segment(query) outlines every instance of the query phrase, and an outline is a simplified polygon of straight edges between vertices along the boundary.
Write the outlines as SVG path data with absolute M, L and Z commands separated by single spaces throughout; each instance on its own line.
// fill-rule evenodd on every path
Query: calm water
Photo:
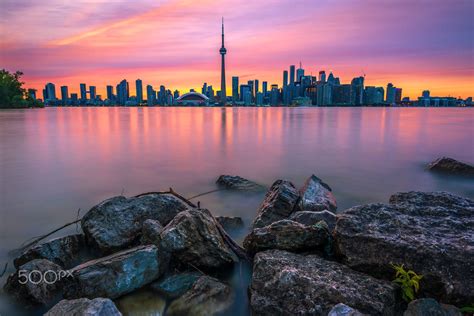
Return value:
M 340 209 L 367 202 L 386 202 L 391 194 L 397 191 L 418 190 L 443 190 L 474 198 L 474 183 L 465 178 L 442 176 L 426 172 L 423 165 L 443 155 L 474 163 L 474 110 L 457 108 L 404 109 L 399 108 L 72 108 L 49 108 L 38 110 L 0 110 L 0 264 L 10 259 L 7 252 L 33 236 L 40 235 L 74 219 L 79 208 L 84 212 L 99 201 L 115 195 L 129 195 L 172 188 L 186 197 L 214 189 L 219 174 L 237 174 L 267 185 L 279 178 L 291 179 L 298 187 L 314 172 L 333 188 Z M 264 195 L 246 196 L 225 191 L 200 198 L 202 205 L 217 215 L 239 215 L 249 223 Z M 2 295 L 0 299 L 0 315 L 12 314 L 17 309 Z M 135 304 L 143 309 L 160 310 L 155 304 Z M 245 232 L 234 233 L 235 239 L 241 239 Z M 140 293 L 138 297 L 148 297 L 147 293 Z M 234 276 L 232 280 L 239 284 L 239 278 Z M 76 230 L 72 228 L 62 234 Z M 0 281 L 3 287 L 4 276 Z

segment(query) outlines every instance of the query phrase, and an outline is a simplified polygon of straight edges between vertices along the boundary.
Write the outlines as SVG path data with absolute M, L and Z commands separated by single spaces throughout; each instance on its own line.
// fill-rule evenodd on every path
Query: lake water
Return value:
M 170 187 L 187 197 L 217 188 L 214 182 L 220 174 L 236 174 L 269 186 L 277 179 L 287 178 L 299 186 L 313 173 L 331 186 L 341 210 L 354 205 L 371 202 L 386 202 L 393 192 L 414 190 L 433 191 L 443 190 L 474 198 L 474 182 L 466 178 L 434 174 L 424 170 L 425 164 L 443 155 L 474 163 L 474 110 L 463 108 L 140 108 L 48 108 L 35 110 L 0 110 L 0 264 L 10 260 L 8 252 L 29 238 L 40 235 L 75 219 L 79 208 L 82 215 L 92 206 L 109 197 L 122 194 L 129 196 L 144 192 L 165 190 Z M 264 195 L 244 195 L 224 191 L 200 197 L 201 205 L 209 209 L 216 215 L 240 215 L 249 224 Z M 20 309 L 2 294 L 0 298 L 0 315 L 20 314 Z M 240 301 L 245 299 L 245 286 L 234 276 L 231 281 L 238 289 Z M 155 304 L 136 304 L 138 308 L 159 311 Z M 234 237 L 240 241 L 246 232 L 235 232 Z M 240 307 L 235 314 L 246 313 L 245 307 Z M 60 234 L 76 231 L 74 226 Z M 141 293 L 139 297 L 148 297 L 149 293 Z M 11 262 L 8 271 L 13 272 Z M 0 281 L 3 287 L 5 275 Z

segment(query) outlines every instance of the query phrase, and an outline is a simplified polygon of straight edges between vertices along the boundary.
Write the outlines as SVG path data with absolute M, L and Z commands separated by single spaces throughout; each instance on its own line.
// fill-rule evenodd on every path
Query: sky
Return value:
M 161 85 L 187 93 L 191 87 L 199 91 L 204 81 L 220 90 L 220 47 L 221 17 L 225 17 L 227 90 L 231 90 L 231 76 L 239 76 L 241 82 L 256 79 L 282 85 L 282 71 L 301 62 L 305 72 L 315 75 L 321 70 L 331 71 L 345 83 L 349 83 L 352 78 L 365 74 L 366 85 L 386 86 L 390 82 L 403 89 L 403 96 L 415 98 L 421 95 L 422 90 L 429 89 L 432 95 L 463 97 L 474 96 L 474 0 L 267 0 L 263 1 L 219 0 L 41 0 L 0 0 L 0 68 L 23 71 L 26 87 L 41 90 L 47 82 L 55 83 L 59 93 L 59 86 L 68 84 L 70 92 L 78 92 L 80 82 L 97 86 L 97 92 L 105 97 L 105 87 L 109 84 L 114 86 L 124 78 L 130 82 L 131 95 L 135 93 L 135 80 L 140 77 L 145 85 L 150 84 L 157 88 Z

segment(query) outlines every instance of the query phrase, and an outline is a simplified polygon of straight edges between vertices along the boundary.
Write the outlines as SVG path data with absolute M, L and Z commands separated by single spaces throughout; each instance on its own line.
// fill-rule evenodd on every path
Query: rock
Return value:
M 62 300 L 58 303 L 43 316 L 61 316 L 65 315 L 84 316 L 120 316 L 122 315 L 115 305 L 110 299 L 104 298 L 96 298 L 92 300 L 85 298 L 79 298 L 81 299 L 69 300 Z
M 448 193 L 434 193 L 410 192 L 393 195 L 390 201 L 398 204 L 371 204 L 353 207 L 338 215 L 334 234 L 336 251 L 342 258 L 343 262 L 354 269 L 389 280 L 394 279 L 394 271 L 390 264 L 404 264 L 406 269 L 410 269 L 423 276 L 420 285 L 420 291 L 426 296 L 434 297 L 441 301 L 457 305 L 467 304 L 474 300 L 474 233 L 474 202 Z
M 304 255 L 278 250 L 271 250 L 258 253 L 254 259 L 252 282 L 250 288 L 250 303 L 254 315 L 327 315 L 335 304 L 342 303 L 357 309 L 361 312 L 371 315 L 395 315 L 398 308 L 398 300 L 395 286 L 390 282 L 379 280 L 355 271 L 341 264 L 325 260 L 316 255 Z
M 276 221 L 283 219 L 287 219 L 294 211 L 299 198 L 299 194 L 295 187 L 291 182 L 284 180 L 277 180 L 271 187 L 266 194 L 263 202 L 258 211 L 253 223 L 253 228 L 258 228 L 266 226 Z
M 220 186 L 230 190 L 251 191 L 257 192 L 265 190 L 265 187 L 252 181 L 246 179 L 239 176 L 222 175 L 217 179 L 216 183 Z
M 125 315 L 136 316 L 160 316 L 165 315 L 166 300 L 155 293 L 144 288 L 133 292 L 123 296 L 115 300 L 116 307 Z
M 145 245 L 148 244 L 152 244 L 159 245 L 161 240 L 161 239 L 160 235 L 164 228 L 159 221 L 151 219 L 148 219 L 144 221 L 142 228 L 141 244 Z
M 301 251 L 308 251 L 318 249 L 322 250 L 327 245 L 330 234 L 326 223 L 322 221 L 314 225 L 308 226 L 289 220 L 281 220 L 261 228 L 256 228 L 244 239 L 244 248 L 252 254 L 269 249 L 276 249 L 287 250 L 296 252 Z
M 236 254 L 231 250 L 224 240 L 217 226 L 217 222 L 209 211 L 205 209 L 192 209 L 179 213 L 164 229 L 161 234 L 161 244 L 164 250 L 170 253 L 174 259 L 182 263 L 193 265 L 205 269 L 213 269 L 231 265 L 238 261 Z
M 224 230 L 229 231 L 233 231 L 241 229 L 244 227 L 244 223 L 241 217 L 218 216 L 217 216 L 216 219 L 224 229 Z
M 140 238 L 143 222 L 148 219 L 153 219 L 158 221 L 163 225 L 168 224 L 174 217 L 178 213 L 185 210 L 189 207 L 184 201 L 171 194 L 146 194 L 136 197 L 127 198 L 123 196 L 119 196 L 106 200 L 95 206 L 82 218 L 81 225 L 89 243 L 101 250 L 105 254 L 107 254 L 130 247 L 138 243 Z
M 441 157 L 432 162 L 428 164 L 427 169 L 433 171 L 437 171 L 457 174 L 474 175 L 474 166 L 448 157 Z
M 164 296 L 168 299 L 174 299 L 182 295 L 192 287 L 202 274 L 195 272 L 184 272 L 168 276 L 151 284 L 151 288 Z
M 3 290 L 17 301 L 26 305 L 48 305 L 61 295 L 63 280 L 59 277 L 64 275 L 62 273 L 63 268 L 56 264 L 45 259 L 35 259 L 20 266 L 17 271 L 9 276 Z
M 359 312 L 359 311 L 348 306 L 344 304 L 340 303 L 339 303 L 332 308 L 328 314 L 328 316 L 363 316 L 365 315 Z
M 149 283 L 157 279 L 164 273 L 167 268 L 169 258 L 153 245 L 140 246 L 116 253 L 109 256 L 87 262 L 76 267 L 71 270 L 73 277 L 69 282 L 65 293 L 67 298 L 76 298 L 85 297 L 89 298 L 104 297 L 113 299 L 140 288 Z
M 13 261 L 16 268 L 34 259 L 46 259 L 63 267 L 68 268 L 72 266 L 76 263 L 78 263 L 80 251 L 83 249 L 84 243 L 84 235 L 80 234 L 74 234 L 50 240 L 50 241 L 40 244 L 26 251 Z
M 325 183 L 320 179 L 314 175 L 313 175 L 307 179 L 304 185 L 300 190 L 301 198 L 299 202 L 299 207 L 301 211 L 311 211 L 315 212 L 327 210 L 334 212 L 336 211 L 337 207 L 336 199 L 332 193 L 332 189 Z
M 403 316 L 461 316 L 461 312 L 455 307 L 451 305 L 446 305 L 440 304 L 435 300 L 431 298 L 424 298 L 418 299 L 413 301 L 408 304 L 408 307 Z
M 329 211 L 325 210 L 323 211 L 314 212 L 310 211 L 301 211 L 293 213 L 289 218 L 289 219 L 308 226 L 313 225 L 317 223 L 322 220 L 324 220 L 328 226 L 328 227 L 331 232 L 334 228 L 336 223 L 336 215 Z
M 208 276 L 201 276 L 194 284 L 191 289 L 179 298 L 172 302 L 167 310 L 167 315 L 186 315 L 201 316 L 222 315 L 232 306 L 234 299 L 234 294 L 231 288 L 227 285 L 215 279 Z

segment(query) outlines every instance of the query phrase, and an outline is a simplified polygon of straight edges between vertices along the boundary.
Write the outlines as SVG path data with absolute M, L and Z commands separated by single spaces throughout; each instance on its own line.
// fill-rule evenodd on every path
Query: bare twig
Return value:
M 217 192 L 219 191 L 228 190 L 224 188 L 220 188 L 222 189 L 217 189 L 206 192 L 193 196 L 187 199 L 189 200 L 202 196 L 207 195 L 211 193 Z

